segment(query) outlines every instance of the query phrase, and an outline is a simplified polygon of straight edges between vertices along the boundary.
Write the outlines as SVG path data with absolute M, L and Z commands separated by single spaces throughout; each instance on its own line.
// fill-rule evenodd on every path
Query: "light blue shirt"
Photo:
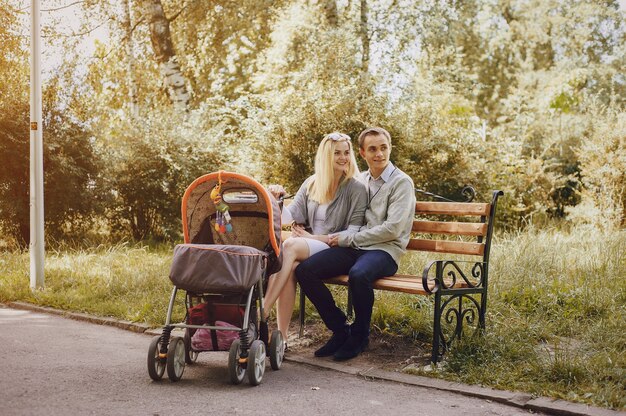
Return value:
M 387 166 L 383 171 L 379 177 L 375 179 L 371 174 L 369 170 L 363 173 L 364 177 L 364 181 L 368 188 L 368 206 L 371 201 L 376 195 L 384 183 L 388 182 L 391 176 L 397 169 L 390 161 Z

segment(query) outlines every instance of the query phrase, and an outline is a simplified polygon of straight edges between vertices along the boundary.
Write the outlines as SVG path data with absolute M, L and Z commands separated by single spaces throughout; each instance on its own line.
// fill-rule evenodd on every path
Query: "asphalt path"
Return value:
M 152 337 L 116 328 L 0 306 L 0 345 L 4 348 L 0 368 L 0 416 L 23 415 L 227 415 L 402 415 L 409 414 L 441 416 L 454 415 L 529 415 L 529 411 L 494 402 L 436 390 L 390 382 L 367 380 L 360 377 L 286 361 L 279 371 L 272 371 L 268 361 L 262 384 L 254 387 L 246 383 L 235 385 L 229 384 L 227 370 L 228 352 L 201 353 L 196 364 L 185 368 L 182 380 L 173 384 L 166 377 L 160 382 L 153 382 L 147 374 L 147 350 Z

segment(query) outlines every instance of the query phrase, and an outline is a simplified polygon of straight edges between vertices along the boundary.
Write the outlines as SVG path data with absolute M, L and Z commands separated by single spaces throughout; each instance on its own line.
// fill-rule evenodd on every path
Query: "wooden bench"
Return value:
M 463 333 L 463 324 L 474 325 L 477 330 L 483 330 L 485 326 L 485 315 L 487 303 L 489 255 L 494 228 L 494 222 L 498 197 L 503 195 L 503 191 L 493 191 L 491 203 L 457 202 L 416 202 L 415 212 L 416 218 L 412 225 L 413 238 L 409 241 L 408 250 L 470 256 L 471 260 L 459 260 L 449 259 L 428 261 L 420 275 L 395 275 L 377 280 L 373 285 L 374 289 L 418 295 L 434 295 L 434 314 L 431 362 L 438 362 L 456 339 L 460 339 Z M 325 284 L 349 286 L 347 274 L 326 279 Z M 305 314 L 305 297 L 301 290 L 300 297 L 300 337 L 303 333 Z M 348 289 L 348 316 L 352 315 L 351 296 Z M 435 235 L 438 239 L 432 239 Z

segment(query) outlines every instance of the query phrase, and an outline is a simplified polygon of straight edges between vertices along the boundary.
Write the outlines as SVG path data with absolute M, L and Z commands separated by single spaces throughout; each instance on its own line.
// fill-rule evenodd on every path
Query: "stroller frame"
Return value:
M 156 381 L 160 380 L 167 369 L 168 377 L 173 382 L 181 379 L 186 364 L 195 364 L 200 352 L 209 350 L 196 350 L 192 348 L 191 338 L 197 329 L 212 330 L 213 350 L 220 351 L 214 331 L 235 331 L 239 336 L 230 345 L 228 367 L 230 381 L 234 384 L 241 384 L 247 372 L 250 384 L 258 386 L 263 378 L 268 345 L 271 367 L 279 371 L 284 357 L 285 344 L 281 331 L 273 331 L 271 342 L 268 338 L 267 323 L 264 319 L 264 288 L 270 275 L 280 268 L 280 211 L 272 209 L 277 203 L 261 185 L 246 176 L 222 171 L 197 178 L 187 189 L 183 198 L 182 208 L 185 243 L 176 247 L 175 254 L 186 254 L 183 250 L 202 249 L 226 252 L 234 246 L 213 244 L 214 240 L 222 238 L 213 232 L 207 236 L 207 226 L 217 213 L 202 206 L 200 218 L 194 218 L 194 212 L 189 209 L 191 205 L 197 207 L 206 197 L 206 189 L 197 192 L 200 184 L 211 187 L 217 177 L 221 186 L 222 180 L 234 182 L 234 189 L 241 189 L 242 184 L 253 186 L 259 200 L 272 203 L 267 217 L 270 237 L 263 250 L 250 247 L 242 247 L 250 250 L 253 254 L 241 254 L 245 256 L 258 256 L 264 254 L 259 277 L 254 276 L 234 290 L 221 290 L 210 288 L 198 290 L 197 280 L 190 284 L 183 280 L 180 288 L 177 282 L 181 281 L 180 272 L 173 264 L 170 278 L 174 284 L 169 301 L 165 323 L 161 335 L 153 338 L 148 351 L 148 371 L 151 378 Z M 204 303 L 214 307 L 213 300 L 220 297 L 239 297 L 239 302 L 225 302 L 236 306 L 238 313 L 243 309 L 243 316 L 239 325 L 228 326 L 216 325 L 214 318 L 199 325 L 191 321 L 190 310 L 196 304 Z M 184 290 L 186 311 L 184 323 L 172 323 L 172 317 L 179 289 Z M 184 337 L 172 336 L 173 329 L 184 329 Z

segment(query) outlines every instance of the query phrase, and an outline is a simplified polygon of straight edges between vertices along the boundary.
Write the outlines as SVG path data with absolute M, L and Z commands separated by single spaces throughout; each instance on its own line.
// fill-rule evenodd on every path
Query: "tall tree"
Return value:
M 359 17 L 360 15 L 359 26 L 359 32 L 362 48 L 361 70 L 364 81 L 366 84 L 369 77 L 370 44 L 369 32 L 368 27 L 368 7 L 367 0 L 360 0 L 360 10 Z
M 170 31 L 170 22 L 165 14 L 161 0 L 143 0 L 143 10 L 148 21 L 150 32 L 150 37 L 156 60 L 159 65 L 160 71 L 164 81 L 164 85 L 173 104 L 178 108 L 184 110 L 188 110 L 190 99 L 190 95 L 187 88 L 187 79 L 183 73 L 176 54 Z
M 124 46 L 127 72 L 128 94 L 129 101 L 128 105 L 130 113 L 133 117 L 137 117 L 139 114 L 139 110 L 137 92 L 137 85 L 134 68 L 135 64 L 132 20 L 131 13 L 131 7 L 130 0 L 122 0 L 122 24 L 125 35 L 124 38 Z

